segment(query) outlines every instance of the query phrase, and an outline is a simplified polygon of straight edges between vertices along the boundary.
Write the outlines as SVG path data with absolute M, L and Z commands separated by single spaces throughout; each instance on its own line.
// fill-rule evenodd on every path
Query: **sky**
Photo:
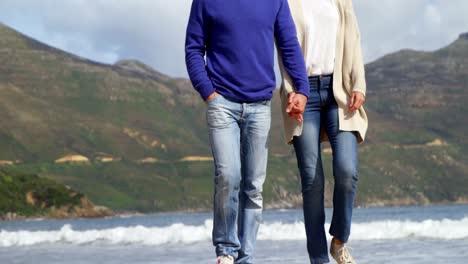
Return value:
M 69 52 L 100 62 L 113 63 L 121 59 L 137 59 L 153 67 L 160 72 L 176 77 L 187 77 L 184 59 L 184 51 L 185 31 L 192 0 L 14 0 L 0 0 L 0 22 L 36 39 Z M 460 33 L 468 32 L 468 0 L 353 0 L 361 31 L 364 60 L 370 62 L 386 54 L 406 48 L 420 50 L 436 50 L 454 41 Z

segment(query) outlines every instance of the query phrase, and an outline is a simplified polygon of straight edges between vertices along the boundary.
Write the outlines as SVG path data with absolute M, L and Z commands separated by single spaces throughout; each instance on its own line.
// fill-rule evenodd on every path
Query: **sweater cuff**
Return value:
M 363 94 L 365 97 L 366 95 L 366 90 L 365 89 L 355 88 L 351 91 L 354 92 L 359 92 Z
M 199 93 L 203 100 L 206 101 L 207 98 L 216 91 L 213 87 L 204 87 L 199 90 Z
M 296 93 L 302 94 L 303 95 L 307 97 L 308 98 L 310 94 L 310 89 L 308 83 L 304 84 L 301 84 L 303 85 L 297 87 L 297 89 Z

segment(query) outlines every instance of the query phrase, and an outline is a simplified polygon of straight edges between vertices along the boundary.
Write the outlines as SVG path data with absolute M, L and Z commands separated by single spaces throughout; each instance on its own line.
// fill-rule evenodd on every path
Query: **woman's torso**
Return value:
M 303 47 L 307 71 L 308 75 L 311 76 L 329 74 L 333 73 L 335 61 L 336 39 L 339 21 L 339 14 L 334 0 L 299 0 L 302 8 L 304 23 L 304 43 L 305 47 Z

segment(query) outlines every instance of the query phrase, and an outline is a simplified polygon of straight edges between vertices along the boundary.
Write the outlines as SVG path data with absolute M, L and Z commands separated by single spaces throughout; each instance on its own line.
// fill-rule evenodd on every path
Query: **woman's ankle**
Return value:
M 344 243 L 340 241 L 340 240 L 335 237 L 333 237 L 332 242 L 333 243 L 336 245 L 340 246 L 344 245 Z

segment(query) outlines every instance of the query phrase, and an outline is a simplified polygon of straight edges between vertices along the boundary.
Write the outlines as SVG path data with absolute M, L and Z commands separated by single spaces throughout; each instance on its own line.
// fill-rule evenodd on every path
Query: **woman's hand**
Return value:
M 288 105 L 286 111 L 287 112 L 289 117 L 295 119 L 299 122 L 303 122 L 303 114 L 305 110 L 305 106 L 307 102 L 307 97 L 301 94 L 298 94 L 294 92 L 290 92 L 288 95 Z
M 349 108 L 349 112 L 353 112 L 359 109 L 364 103 L 366 99 L 365 100 L 365 96 L 362 92 L 354 91 L 356 92 L 352 92 Z

